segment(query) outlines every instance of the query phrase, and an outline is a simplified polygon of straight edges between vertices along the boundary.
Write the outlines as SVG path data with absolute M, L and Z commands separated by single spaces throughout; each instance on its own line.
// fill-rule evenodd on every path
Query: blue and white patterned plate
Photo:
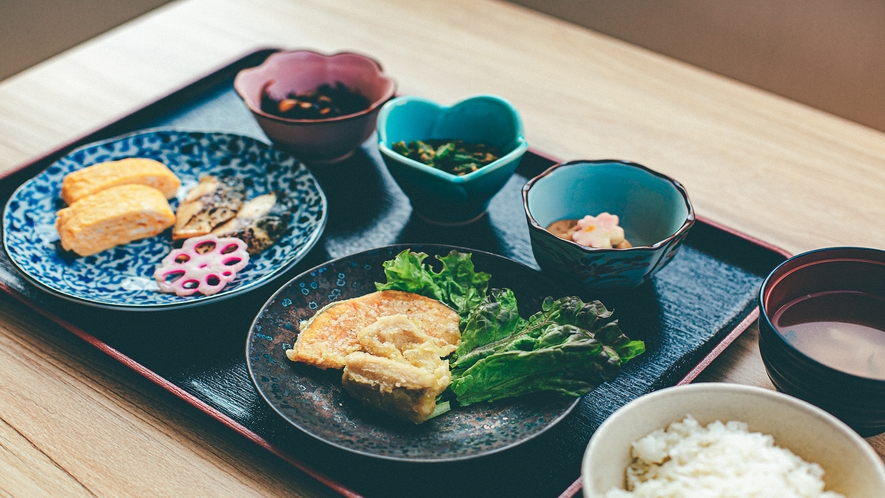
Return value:
M 61 158 L 40 174 L 20 186 L 9 199 L 3 216 L 4 246 L 11 260 L 25 276 L 55 295 L 84 304 L 117 309 L 144 310 L 191 306 L 237 295 L 262 285 L 301 260 L 320 238 L 326 223 L 327 200 L 317 181 L 307 168 L 291 156 L 255 139 L 233 134 L 193 132 L 171 130 L 154 130 L 131 134 L 85 146 Z M 295 209 L 289 227 L 277 244 L 252 258 L 249 263 L 225 289 L 211 296 L 197 295 L 186 297 L 160 292 L 152 275 L 157 265 L 172 248 L 170 230 L 156 236 L 116 247 L 88 257 L 73 257 L 60 249 L 59 237 L 55 225 L 56 211 L 66 205 L 60 197 L 62 179 L 70 172 L 93 164 L 128 157 L 144 157 L 164 162 L 182 181 L 182 187 L 170 204 L 174 211 L 187 191 L 205 175 L 232 175 L 242 178 L 247 188 L 247 199 L 275 190 L 286 191 L 294 201 Z

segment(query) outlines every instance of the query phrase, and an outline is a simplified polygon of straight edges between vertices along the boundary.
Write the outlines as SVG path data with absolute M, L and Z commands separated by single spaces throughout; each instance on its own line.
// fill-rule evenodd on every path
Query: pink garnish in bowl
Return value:
M 624 238 L 624 230 L 619 225 L 619 217 L 606 212 L 603 212 L 596 216 L 587 215 L 577 221 L 577 229 L 572 235 L 572 240 L 581 245 L 597 248 L 611 248 L 623 242 Z
M 162 292 L 175 293 L 180 296 L 189 296 L 199 292 L 204 295 L 211 295 L 220 291 L 236 277 L 236 273 L 248 264 L 249 256 L 246 243 L 236 237 L 222 238 L 210 234 L 203 236 L 190 238 L 185 241 L 182 248 L 172 250 L 162 261 L 154 273 L 154 277 Z

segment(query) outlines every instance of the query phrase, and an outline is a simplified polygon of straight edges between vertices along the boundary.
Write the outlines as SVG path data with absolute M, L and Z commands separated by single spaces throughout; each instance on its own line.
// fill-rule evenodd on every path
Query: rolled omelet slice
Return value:
M 92 255 L 121 244 L 157 235 L 174 224 L 175 216 L 164 194 L 156 188 L 138 184 L 128 184 L 108 188 L 83 198 L 62 209 L 57 212 L 56 225 L 64 249 L 82 256 Z
M 100 163 L 77 170 L 66 175 L 62 182 L 61 197 L 69 205 L 87 196 L 112 187 L 127 184 L 140 184 L 155 188 L 162 192 L 166 199 L 172 199 L 181 185 L 181 180 L 164 164 L 155 160 L 144 158 L 128 158 L 119 160 Z

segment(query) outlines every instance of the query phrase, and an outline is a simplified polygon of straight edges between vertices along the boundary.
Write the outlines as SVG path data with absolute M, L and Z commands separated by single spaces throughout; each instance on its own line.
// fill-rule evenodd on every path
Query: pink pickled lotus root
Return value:
M 624 230 L 619 226 L 619 216 L 611 214 L 607 212 L 603 212 L 595 217 L 588 215 L 578 221 L 576 230 L 572 235 L 572 240 L 581 245 L 597 248 L 611 248 L 623 242 L 624 238 Z
M 185 241 L 181 249 L 174 249 L 162 261 L 153 274 L 162 292 L 175 293 L 180 296 L 189 296 L 198 292 L 204 295 L 211 295 L 220 291 L 235 278 L 238 271 L 247 265 L 249 258 L 246 243 L 237 238 L 221 238 L 211 234 L 203 236 L 190 238 Z

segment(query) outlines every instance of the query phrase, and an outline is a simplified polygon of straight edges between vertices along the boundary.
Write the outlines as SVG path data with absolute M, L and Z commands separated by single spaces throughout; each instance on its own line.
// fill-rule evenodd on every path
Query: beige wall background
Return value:
M 509 0 L 789 98 L 885 132 L 885 0 Z M 66 49 L 170 1 L 166 0 L 0 0 L 0 81 Z
M 535 9 L 792 99 L 885 132 L 885 0 L 510 0 Z
M 170 1 L 166 0 L 0 0 L 0 80 L 5 79 L 27 68 Z

